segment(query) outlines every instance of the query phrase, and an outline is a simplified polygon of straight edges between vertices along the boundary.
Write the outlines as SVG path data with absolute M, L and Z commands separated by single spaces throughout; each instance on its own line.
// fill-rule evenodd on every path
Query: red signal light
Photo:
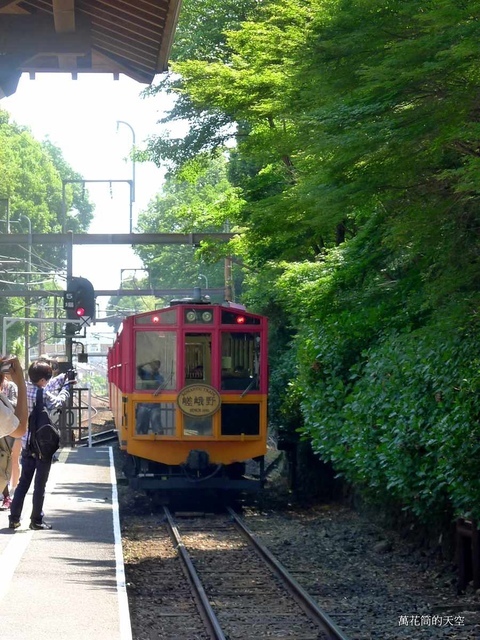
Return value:
M 159 316 L 153 316 L 152 318 L 152 322 L 155 323 L 159 323 L 160 321 L 160 320 Z
M 85 309 L 82 307 L 78 307 L 76 310 L 76 315 L 79 317 L 83 317 L 85 314 Z
M 246 319 L 244 316 L 237 316 L 236 319 L 236 323 L 239 324 L 244 324 Z

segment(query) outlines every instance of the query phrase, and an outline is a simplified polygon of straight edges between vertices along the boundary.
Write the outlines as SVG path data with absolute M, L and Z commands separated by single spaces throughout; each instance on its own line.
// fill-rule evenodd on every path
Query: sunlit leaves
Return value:
M 332 460 L 340 471 L 380 500 L 383 496 L 419 513 L 468 512 L 480 503 L 480 488 L 475 475 L 480 449 L 478 442 L 478 360 L 475 348 L 479 333 L 475 317 L 480 283 L 479 252 L 480 138 L 478 16 L 477 0 L 422 2 L 413 0 L 267 0 L 237 14 L 228 2 L 215 20 L 212 2 L 204 2 L 205 13 L 187 1 L 188 18 L 200 27 L 189 44 L 184 35 L 168 88 L 178 97 L 171 116 L 187 120 L 190 129 L 184 140 L 152 140 L 149 149 L 152 158 L 180 170 L 185 161 L 212 153 L 234 135 L 236 146 L 229 156 L 229 179 L 236 191 L 222 182 L 230 221 L 243 231 L 231 246 L 247 267 L 248 299 L 271 317 L 272 370 L 276 393 L 273 418 L 276 427 L 300 414 L 304 436 L 311 438 L 318 453 Z M 209 190 L 201 188 L 208 211 L 191 195 L 173 208 L 183 229 L 197 219 L 208 225 L 221 224 L 222 217 Z M 188 164 L 181 179 L 193 185 L 196 179 Z

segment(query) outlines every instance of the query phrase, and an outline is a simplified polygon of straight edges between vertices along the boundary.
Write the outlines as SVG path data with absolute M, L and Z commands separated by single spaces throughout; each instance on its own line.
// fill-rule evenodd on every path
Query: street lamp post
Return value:
M 117 133 L 120 124 L 123 124 L 129 128 L 131 132 L 132 136 L 132 179 L 130 187 L 130 234 L 133 230 L 133 202 L 135 202 L 135 161 L 134 154 L 136 138 L 134 129 L 129 123 L 121 120 L 117 120 Z
M 207 277 L 203 274 L 198 274 L 198 279 L 204 278 L 205 280 L 205 289 L 208 290 L 208 281 Z

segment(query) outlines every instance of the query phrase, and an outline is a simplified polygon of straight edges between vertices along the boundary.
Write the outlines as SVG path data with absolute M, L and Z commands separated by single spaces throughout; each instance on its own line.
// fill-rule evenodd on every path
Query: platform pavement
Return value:
M 117 491 L 112 452 L 109 447 L 82 448 L 62 450 L 59 461 L 52 465 L 45 501 L 45 520 L 54 526 L 50 531 L 33 531 L 28 528 L 31 505 L 31 494 L 26 496 L 21 528 L 14 531 L 8 528 L 8 512 L 0 510 L 0 640 L 132 640 L 130 620 L 125 583 L 118 510 Z

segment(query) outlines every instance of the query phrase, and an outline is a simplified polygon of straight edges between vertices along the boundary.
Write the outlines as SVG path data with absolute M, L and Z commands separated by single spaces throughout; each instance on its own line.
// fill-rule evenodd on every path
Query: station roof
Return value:
M 181 0 L 0 0 L 0 98 L 15 93 L 21 73 L 27 72 L 33 77 L 40 72 L 70 72 L 75 79 L 79 73 L 111 73 L 117 76 L 122 73 L 142 83 L 150 84 L 156 74 L 167 70 L 168 58 L 176 27 Z

